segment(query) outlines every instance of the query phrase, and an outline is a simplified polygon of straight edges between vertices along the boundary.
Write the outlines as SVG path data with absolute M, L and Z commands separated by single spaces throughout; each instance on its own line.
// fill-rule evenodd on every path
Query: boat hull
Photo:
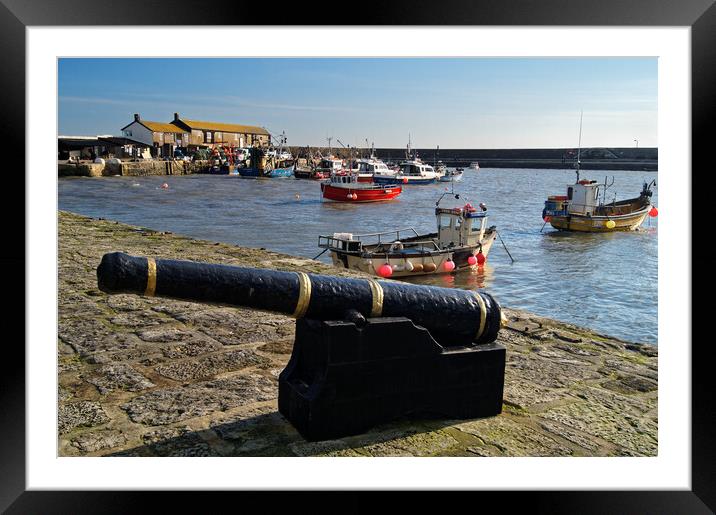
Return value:
M 373 178 L 373 182 L 377 184 L 384 184 L 388 185 L 392 184 L 413 185 L 422 185 L 433 184 L 438 181 L 438 177 L 425 178 L 403 177 L 393 177 L 374 175 Z
M 454 249 L 430 252 L 420 255 L 397 251 L 386 254 L 381 254 L 379 258 L 370 259 L 355 253 L 331 251 L 331 257 L 334 265 L 339 267 L 357 270 L 378 276 L 378 268 L 387 263 L 394 269 L 390 278 L 397 278 L 452 273 L 475 269 L 479 265 L 470 265 L 467 260 L 472 255 L 480 249 L 486 258 L 496 238 L 497 230 L 489 230 L 484 235 L 481 244 Z M 455 268 L 450 271 L 443 270 L 443 265 L 450 257 L 455 264 Z
M 254 178 L 276 178 L 289 177 L 293 176 L 294 167 L 293 166 L 286 168 L 278 168 L 274 169 L 269 172 L 262 171 L 254 168 L 242 168 L 238 170 L 241 177 Z
M 607 232 L 630 231 L 636 230 L 643 222 L 648 215 L 649 207 L 636 212 L 626 215 L 613 216 L 609 217 L 605 216 L 594 216 L 590 217 L 581 215 L 551 216 L 549 221 L 550 225 L 556 229 L 563 231 L 588 232 Z M 612 229 L 606 225 L 608 221 L 613 221 L 615 225 Z
M 341 202 L 360 203 L 386 201 L 391 200 L 401 194 L 402 188 L 399 186 L 384 188 L 380 187 L 376 188 L 357 188 L 333 186 L 329 183 L 321 183 L 321 189 L 323 198 L 330 201 Z M 351 196 L 356 195 L 355 199 Z
M 313 171 L 309 169 L 295 169 L 294 172 L 294 177 L 297 179 L 311 179 Z

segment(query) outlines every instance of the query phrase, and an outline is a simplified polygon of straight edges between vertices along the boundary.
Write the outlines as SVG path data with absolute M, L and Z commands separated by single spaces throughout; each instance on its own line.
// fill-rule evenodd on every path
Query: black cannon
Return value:
M 279 377 L 279 410 L 307 440 L 320 440 L 360 433 L 377 424 L 403 416 L 472 418 L 495 415 L 501 413 L 504 377 L 505 347 L 495 343 L 502 321 L 500 305 L 488 293 L 397 282 L 350 278 L 131 256 L 123 253 L 104 254 L 97 271 L 99 289 L 108 293 L 133 293 L 201 302 L 238 306 L 287 314 L 297 319 L 295 340 L 291 359 Z

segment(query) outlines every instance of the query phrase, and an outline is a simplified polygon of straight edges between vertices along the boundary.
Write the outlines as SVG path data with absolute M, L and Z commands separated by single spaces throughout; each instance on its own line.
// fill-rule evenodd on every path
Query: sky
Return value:
M 58 60 L 58 135 L 121 135 L 121 128 L 130 123 L 137 112 L 145 120 L 170 122 L 175 112 L 188 119 L 262 126 L 276 136 L 284 130 L 289 145 L 327 146 L 327 137 L 333 137 L 333 145 L 365 146 L 367 140 L 378 148 L 406 146 L 409 136 L 414 148 L 572 148 L 579 144 L 580 111 L 583 115 L 581 147 L 657 147 L 657 58 L 536 58 L 200 58 L 190 59 L 168 58 L 63 58 Z

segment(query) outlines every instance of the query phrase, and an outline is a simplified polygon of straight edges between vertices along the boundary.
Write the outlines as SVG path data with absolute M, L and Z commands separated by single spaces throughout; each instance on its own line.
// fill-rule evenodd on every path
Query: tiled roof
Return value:
M 145 126 L 154 132 L 177 133 L 182 133 L 187 132 L 182 129 L 171 123 L 154 122 L 154 121 L 141 120 L 138 122 Z
M 179 121 L 194 129 L 210 130 L 223 132 L 256 134 L 269 135 L 268 131 L 260 127 L 254 126 L 222 123 L 192 120 L 181 118 Z

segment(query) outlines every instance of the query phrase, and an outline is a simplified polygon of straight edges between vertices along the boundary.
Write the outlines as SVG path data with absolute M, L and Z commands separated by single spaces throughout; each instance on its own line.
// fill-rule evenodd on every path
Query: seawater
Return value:
M 575 182 L 575 170 L 465 169 L 462 181 L 454 184 L 455 200 L 449 183 L 403 187 L 403 193 L 394 201 L 371 204 L 334 203 L 321 201 L 319 182 L 289 178 L 256 180 L 229 176 L 200 175 L 135 177 L 61 178 L 58 182 L 58 209 L 203 239 L 251 247 L 259 247 L 312 259 L 319 253 L 318 236 L 337 232 L 368 233 L 413 227 L 420 233 L 436 232 L 435 203 L 442 194 L 446 194 L 441 205 L 485 202 L 488 208 L 488 225 L 495 225 L 515 263 L 510 259 L 499 239 L 493 245 L 484 268 L 471 272 L 415 278 L 414 282 L 469 289 L 484 288 L 504 306 L 520 309 L 589 328 L 605 334 L 632 341 L 657 344 L 657 290 L 658 218 L 647 217 L 639 232 L 596 234 L 558 232 L 542 221 L 541 212 L 547 195 L 565 195 L 567 185 Z M 657 178 L 656 171 L 584 171 L 580 177 L 600 181 L 614 177 L 614 184 L 607 191 L 607 201 L 637 197 L 643 184 Z M 652 203 L 658 206 L 658 187 L 653 187 Z M 331 263 L 327 252 L 318 259 Z

